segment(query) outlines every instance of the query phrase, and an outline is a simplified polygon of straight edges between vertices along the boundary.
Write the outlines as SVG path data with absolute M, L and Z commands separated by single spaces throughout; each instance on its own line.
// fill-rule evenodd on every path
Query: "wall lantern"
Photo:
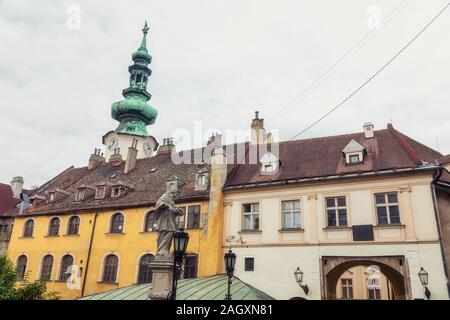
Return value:
M 309 286 L 308 288 L 307 284 L 303 284 L 303 276 L 304 274 L 298 266 L 296 270 L 294 273 L 294 274 L 296 281 L 300 286 L 303 290 L 306 295 L 307 295 L 309 291 Z
M 418 274 L 420 281 L 424 289 L 425 298 L 426 296 L 427 300 L 429 300 L 431 296 L 431 293 L 427 286 L 428 286 L 428 278 L 429 274 L 421 266 L 421 269 Z

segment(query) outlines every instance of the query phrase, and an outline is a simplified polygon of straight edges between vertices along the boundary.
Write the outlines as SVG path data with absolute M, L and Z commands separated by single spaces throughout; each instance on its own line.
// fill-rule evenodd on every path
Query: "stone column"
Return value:
M 173 259 L 161 259 L 157 257 L 149 264 L 153 274 L 152 277 L 152 282 L 148 297 L 151 300 L 168 300 L 171 293 L 172 288 L 173 276 Z

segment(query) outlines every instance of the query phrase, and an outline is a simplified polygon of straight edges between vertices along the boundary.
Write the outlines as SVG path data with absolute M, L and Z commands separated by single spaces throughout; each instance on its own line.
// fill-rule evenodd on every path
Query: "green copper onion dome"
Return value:
M 111 109 L 112 118 L 120 122 L 119 126 L 117 127 L 116 132 L 131 134 L 141 136 L 148 136 L 146 126 L 154 123 L 157 116 L 157 110 L 149 105 L 147 102 L 151 98 L 151 94 L 147 90 L 147 82 L 152 71 L 147 67 L 151 62 L 151 57 L 146 47 L 146 37 L 149 29 L 146 22 L 143 31 L 143 38 L 140 46 L 137 51 L 132 54 L 134 64 L 129 67 L 130 78 L 129 87 L 123 90 L 122 94 L 125 99 L 121 101 L 113 103 Z

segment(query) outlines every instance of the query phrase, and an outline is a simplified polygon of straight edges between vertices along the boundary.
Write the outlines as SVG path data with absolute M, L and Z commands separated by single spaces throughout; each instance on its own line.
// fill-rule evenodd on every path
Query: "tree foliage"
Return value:
M 14 269 L 13 264 L 5 255 L 0 255 L 0 300 L 35 300 L 60 299 L 56 292 L 47 292 L 45 281 L 38 281 L 30 282 L 26 276 L 24 280 L 19 281 L 17 273 Z

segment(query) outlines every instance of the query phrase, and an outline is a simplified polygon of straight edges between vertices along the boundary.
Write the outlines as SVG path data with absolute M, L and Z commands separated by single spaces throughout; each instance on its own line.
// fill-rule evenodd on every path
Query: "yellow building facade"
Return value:
M 157 231 L 145 231 L 146 215 L 152 211 L 150 207 L 106 211 L 76 212 L 69 214 L 17 217 L 15 222 L 8 254 L 9 258 L 17 265 L 20 256 L 27 256 L 27 262 L 25 272 L 29 280 L 37 280 L 41 278 L 43 265 L 43 258 L 47 255 L 51 255 L 53 259 L 50 278 L 47 283 L 48 291 L 57 291 L 63 299 L 75 299 L 79 297 L 138 283 L 140 260 L 146 254 L 155 255 Z M 220 259 L 208 258 L 208 252 L 221 250 L 221 244 L 218 237 L 216 243 L 208 242 L 208 234 L 203 232 L 203 224 L 198 228 L 188 228 L 189 240 L 187 255 L 196 258 L 197 262 L 194 266 L 196 276 L 205 276 L 218 274 L 222 267 Z M 111 254 L 118 256 L 117 276 L 114 282 L 103 281 L 102 277 L 105 267 L 105 257 Z M 72 255 L 75 267 L 68 282 L 63 276 L 66 271 L 63 267 L 62 258 L 67 255 Z M 112 216 L 117 213 L 123 213 L 123 233 L 111 233 L 111 226 Z M 205 217 L 208 212 L 208 201 L 199 202 L 179 203 L 178 206 L 185 208 L 200 206 L 201 210 L 201 221 L 205 221 Z M 68 235 L 68 224 L 70 217 L 80 217 L 79 230 L 78 235 Z M 57 216 L 60 220 L 59 235 L 49 236 L 50 220 Z M 25 224 L 32 220 L 34 224 L 33 235 L 28 237 L 24 236 Z M 213 233 L 220 233 L 220 224 L 209 227 Z

